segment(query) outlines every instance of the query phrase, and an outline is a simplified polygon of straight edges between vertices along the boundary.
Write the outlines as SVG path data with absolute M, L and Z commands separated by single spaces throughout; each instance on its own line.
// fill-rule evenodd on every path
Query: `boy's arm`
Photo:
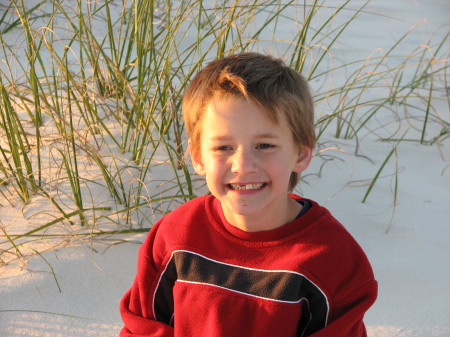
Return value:
M 130 289 L 125 295 L 121 302 L 120 309 L 124 325 L 120 333 L 120 337 L 130 337 L 134 336 L 149 337 L 174 337 L 174 328 L 163 323 L 157 321 L 150 317 L 146 318 L 138 314 L 132 312 L 128 309 L 130 305 L 130 300 L 132 296 L 133 289 Z
M 366 337 L 367 335 L 363 320 L 364 314 L 371 306 L 374 303 L 377 296 L 377 283 L 374 279 L 373 281 L 337 302 L 329 322 L 327 326 L 324 328 L 309 336 L 312 337 Z
M 158 226 L 156 224 L 151 230 L 144 243 L 140 248 L 138 258 L 138 264 L 136 277 L 132 286 L 123 297 L 120 304 L 120 310 L 124 324 L 124 326 L 120 334 L 121 337 L 130 337 L 134 336 L 147 337 L 174 337 L 174 328 L 156 320 L 153 311 L 153 297 L 155 285 L 159 282 L 154 282 L 158 276 L 158 270 L 152 254 L 154 242 Z

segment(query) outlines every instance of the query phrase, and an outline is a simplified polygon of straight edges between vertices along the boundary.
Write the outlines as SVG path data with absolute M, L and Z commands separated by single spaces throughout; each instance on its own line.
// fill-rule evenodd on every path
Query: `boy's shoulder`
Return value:
M 288 225 L 275 231 L 274 235 L 289 236 L 296 236 L 303 241 L 310 242 L 319 245 L 336 246 L 349 249 L 354 248 L 359 246 L 341 222 L 332 215 L 329 210 L 313 200 L 290 194 L 291 198 L 299 200 L 305 200 L 311 205 L 309 210 L 299 219 Z M 190 233 L 200 230 L 202 231 L 209 230 L 212 224 L 217 224 L 220 226 L 224 226 L 225 219 L 223 219 L 220 202 L 212 195 L 203 195 L 190 200 L 179 206 L 169 213 L 164 216 L 157 224 L 161 231 L 164 227 L 165 234 L 172 235 L 179 231 Z
M 205 195 L 189 200 L 163 216 L 153 227 L 159 232 L 170 236 L 177 235 L 183 235 L 187 232 L 192 231 L 193 227 L 197 227 L 208 221 L 208 214 L 209 210 L 212 206 L 214 197 L 210 195 Z
M 206 211 L 208 201 L 212 196 L 208 195 L 195 198 L 184 203 L 162 217 L 153 225 L 146 239 L 144 250 L 149 249 L 153 246 L 158 247 L 158 255 L 169 253 L 174 249 L 188 245 L 192 238 L 198 238 L 203 231 L 208 229 L 207 223 L 209 218 Z

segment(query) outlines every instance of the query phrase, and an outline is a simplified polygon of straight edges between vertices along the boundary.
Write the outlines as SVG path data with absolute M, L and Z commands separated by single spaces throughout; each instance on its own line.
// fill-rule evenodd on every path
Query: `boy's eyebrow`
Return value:
M 209 141 L 223 141 L 228 140 L 232 137 L 225 136 L 222 136 L 218 135 L 219 136 L 213 136 L 208 138 Z
M 261 134 L 260 134 L 255 138 L 279 138 L 279 135 L 276 133 L 265 133 Z
M 262 139 L 275 139 L 279 138 L 279 135 L 275 133 L 261 133 L 263 134 L 258 134 L 254 137 L 258 139 L 264 138 Z M 221 135 L 217 135 L 209 138 L 208 140 L 213 141 L 226 141 L 232 139 L 232 137 L 231 136 Z

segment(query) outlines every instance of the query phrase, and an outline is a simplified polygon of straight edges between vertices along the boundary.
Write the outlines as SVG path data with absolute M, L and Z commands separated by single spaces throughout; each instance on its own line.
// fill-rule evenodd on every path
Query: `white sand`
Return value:
M 399 186 L 397 206 L 393 208 L 395 160 L 391 160 L 365 203 L 360 203 L 369 183 L 395 143 L 382 143 L 369 137 L 362 140 L 358 153 L 371 159 L 355 156 L 354 141 L 335 140 L 330 132 L 320 139 L 320 147 L 337 146 L 342 150 L 325 152 L 333 159 L 324 166 L 321 177 L 314 175 L 324 161 L 317 157 L 305 174 L 306 183 L 299 186 L 298 192 L 328 207 L 356 238 L 368 255 L 379 283 L 379 298 L 364 319 L 371 337 L 407 337 L 450 336 L 450 243 L 450 146 L 448 138 L 442 143 L 429 146 L 407 143 L 400 144 L 397 158 Z M 26 269 L 21 270 L 14 264 L 0 267 L 0 336 L 10 337 L 19 336 L 116 336 L 121 328 L 121 320 L 118 310 L 119 301 L 133 280 L 138 248 L 146 234 L 136 234 L 119 237 L 130 242 L 110 246 L 110 242 L 80 242 L 75 246 L 56 249 L 30 259 Z M 378 47 L 387 48 L 413 24 L 427 18 L 405 42 L 404 50 L 412 50 L 425 41 L 440 27 L 440 37 L 445 36 L 450 11 L 447 0 L 417 1 L 403 0 L 399 1 L 377 0 L 371 5 L 379 11 L 402 20 L 395 20 L 373 16 L 358 27 L 353 26 L 342 42 L 334 52 L 337 57 L 348 58 L 357 52 L 360 57 L 366 57 Z M 20 212 L 5 204 L 0 209 L 0 219 L 4 225 L 15 220 Z M 442 115 L 449 121 L 448 105 L 440 105 Z M 57 282 L 50 271 L 49 264 L 53 267 Z M 33 204 L 26 209 L 30 213 Z

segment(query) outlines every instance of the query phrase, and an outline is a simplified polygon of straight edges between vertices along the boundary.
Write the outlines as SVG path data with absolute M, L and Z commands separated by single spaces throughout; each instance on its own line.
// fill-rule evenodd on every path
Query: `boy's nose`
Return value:
M 256 171 L 256 168 L 255 161 L 251 152 L 252 151 L 244 150 L 239 150 L 234 153 L 232 160 L 232 165 L 231 169 L 233 173 L 237 173 L 242 175 L 245 174 L 252 173 Z

